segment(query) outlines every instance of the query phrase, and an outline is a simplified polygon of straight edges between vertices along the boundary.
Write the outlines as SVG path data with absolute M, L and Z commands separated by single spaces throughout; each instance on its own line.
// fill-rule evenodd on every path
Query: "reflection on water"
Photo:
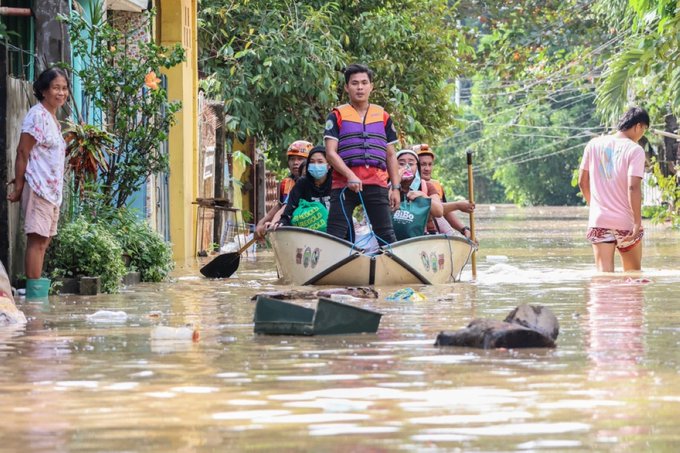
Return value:
M 592 279 L 588 287 L 587 346 L 588 356 L 594 365 L 590 371 L 590 378 L 599 381 L 607 381 L 613 378 L 632 378 L 638 376 L 641 370 L 637 365 L 644 360 L 643 327 L 643 286 L 651 282 L 643 278 L 600 276 Z
M 400 288 L 378 288 L 381 298 L 360 305 L 385 313 L 378 334 L 305 338 L 253 336 L 253 293 L 278 289 L 273 259 L 268 251 L 243 260 L 236 278 L 211 282 L 197 277 L 197 266 L 179 272 L 174 283 L 143 284 L 116 296 L 54 297 L 46 304 L 21 304 L 30 321 L 23 330 L 0 334 L 0 405 L 5 413 L 0 429 L 1 447 L 10 451 L 218 451 L 275 450 L 292 451 L 565 450 L 674 451 L 679 443 L 680 397 L 680 309 L 675 302 L 680 275 L 680 235 L 646 225 L 644 271 L 643 275 L 595 275 L 590 246 L 583 239 L 587 213 L 584 208 L 516 208 L 479 206 L 478 223 L 481 246 L 477 282 L 414 288 L 428 297 L 422 302 L 387 302 L 384 297 Z M 431 346 L 438 331 L 461 328 L 475 317 L 504 318 L 511 309 L 522 302 L 545 304 L 555 312 L 561 327 L 556 350 L 489 351 Z M 114 322 L 99 322 L 87 317 L 103 310 L 126 312 Z M 198 343 L 188 336 L 166 337 L 187 325 L 200 330 Z

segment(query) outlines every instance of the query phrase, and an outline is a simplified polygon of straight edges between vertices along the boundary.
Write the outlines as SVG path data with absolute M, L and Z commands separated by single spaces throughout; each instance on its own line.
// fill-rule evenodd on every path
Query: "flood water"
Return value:
M 583 451 L 678 451 L 680 447 L 680 320 L 680 233 L 647 224 L 642 275 L 596 275 L 589 246 L 583 238 L 587 214 L 585 208 L 529 208 L 481 206 L 476 218 L 480 243 L 477 280 L 472 284 L 469 266 L 463 274 L 464 283 L 435 287 L 413 287 L 428 296 L 425 302 L 388 302 L 383 297 L 400 288 L 378 288 L 381 298 L 360 305 L 385 313 L 376 335 L 313 337 L 254 336 L 253 327 L 254 293 L 279 289 L 272 254 L 260 251 L 256 260 L 242 260 L 237 278 L 211 282 L 198 277 L 197 267 L 178 271 L 172 283 L 138 285 L 117 295 L 51 297 L 48 303 L 19 303 L 30 323 L 19 331 L 0 330 L 0 450 L 11 451 L 402 451 Z M 438 331 L 459 329 L 476 316 L 500 319 L 520 303 L 546 304 L 561 322 L 556 350 L 492 350 L 432 347 Z M 153 335 L 155 325 L 182 326 L 189 323 L 199 326 L 201 340 L 159 340 Z M 99 310 L 124 310 L 128 319 L 108 323 L 88 321 L 87 316 Z

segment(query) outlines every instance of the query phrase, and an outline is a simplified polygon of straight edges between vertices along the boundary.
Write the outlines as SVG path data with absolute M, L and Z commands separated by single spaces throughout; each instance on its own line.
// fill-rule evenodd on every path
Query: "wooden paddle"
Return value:
M 241 254 L 257 240 L 255 236 L 245 244 L 241 249 L 236 252 L 226 253 L 219 255 L 199 270 L 201 274 L 208 278 L 229 278 L 239 267 Z
M 472 156 L 472 151 L 468 150 L 467 153 L 468 186 L 469 196 L 469 201 L 474 204 L 474 183 L 473 179 Z M 475 242 L 475 234 L 474 211 L 469 213 L 470 229 L 470 237 L 471 241 Z M 471 258 L 471 262 L 472 272 L 473 279 L 476 279 L 477 274 L 476 265 L 476 251 L 473 251 Z

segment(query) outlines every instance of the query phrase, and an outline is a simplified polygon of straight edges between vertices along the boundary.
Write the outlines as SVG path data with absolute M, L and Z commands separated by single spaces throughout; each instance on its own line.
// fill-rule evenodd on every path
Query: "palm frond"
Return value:
M 629 43 L 629 45 L 617 55 L 614 58 L 603 75 L 604 82 L 598 87 L 596 101 L 600 110 L 607 115 L 614 117 L 619 116 L 624 109 L 628 99 L 628 93 L 630 84 L 632 79 L 646 63 L 648 54 L 646 50 Z

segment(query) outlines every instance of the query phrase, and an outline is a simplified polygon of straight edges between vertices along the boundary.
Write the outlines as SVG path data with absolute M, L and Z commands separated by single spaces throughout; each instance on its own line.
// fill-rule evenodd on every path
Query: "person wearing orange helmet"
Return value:
M 267 212 L 265 216 L 257 223 L 255 235 L 262 240 L 270 223 L 277 221 L 283 211 L 288 196 L 298 178 L 301 176 L 301 168 L 308 156 L 309 152 L 313 147 L 313 144 L 304 140 L 296 140 L 289 145 L 286 153 L 289 172 L 289 175 L 284 178 L 279 185 L 279 202 Z
M 468 201 L 447 202 L 444 189 L 439 181 L 432 179 L 433 166 L 435 158 L 434 153 L 428 144 L 421 144 L 411 147 L 416 153 L 417 151 L 421 170 L 421 178 L 435 187 L 444 207 L 444 216 L 435 219 L 435 225 L 438 231 L 430 231 L 430 233 L 435 233 L 440 232 L 446 234 L 450 233 L 451 229 L 455 229 L 467 238 L 470 238 L 470 229 L 459 220 L 453 212 L 457 210 L 467 213 L 474 211 L 476 205 Z
M 313 147 L 312 143 L 304 140 L 297 140 L 290 144 L 287 150 L 287 158 L 289 171 L 289 175 L 281 181 L 279 188 L 279 199 L 280 203 L 285 203 L 287 197 L 298 178 L 301 176 L 300 172 L 300 168 L 307 158 L 309 154 L 309 152 Z

